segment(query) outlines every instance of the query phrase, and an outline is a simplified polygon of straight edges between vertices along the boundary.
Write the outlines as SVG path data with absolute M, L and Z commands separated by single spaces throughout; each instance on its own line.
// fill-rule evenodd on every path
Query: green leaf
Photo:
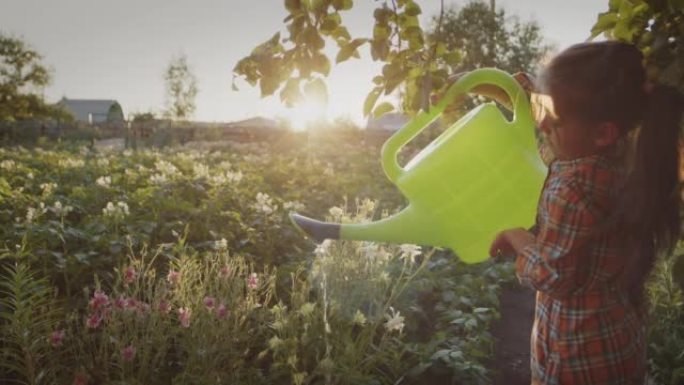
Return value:
M 613 12 L 606 12 L 599 15 L 597 21 L 594 25 L 591 30 L 591 36 L 592 38 L 597 36 L 603 32 L 612 29 L 615 25 L 618 20 L 618 15 Z
M 336 58 L 336 63 L 340 63 L 347 60 L 352 56 L 359 57 L 357 50 L 358 47 L 367 41 L 367 39 L 358 38 L 353 40 L 347 44 L 342 46 Z
M 304 40 L 307 45 L 315 50 L 319 50 L 325 47 L 325 43 L 324 39 L 320 35 L 318 31 L 315 27 L 308 27 L 304 32 Z
M 271 95 L 276 91 L 280 85 L 278 78 L 274 76 L 265 76 L 260 79 L 259 84 L 261 93 L 261 97 L 265 97 Z
M 421 15 L 422 11 L 418 4 L 412 2 L 407 5 L 407 6 L 405 10 L 405 14 L 409 16 L 416 16 Z
M 285 0 L 285 8 L 291 13 L 301 10 L 301 4 L 300 0 Z
M 342 26 L 340 26 L 331 34 L 335 39 L 340 40 L 351 40 L 351 36 L 348 31 L 346 27 Z
M 353 1 L 351 0 L 333 0 L 332 3 L 333 7 L 337 10 L 348 10 L 352 8 L 353 6 Z
M 330 62 L 326 55 L 318 53 L 312 57 L 311 62 L 311 70 L 317 72 L 325 76 L 329 75 L 331 67 Z
M 377 87 L 372 90 L 368 94 L 364 102 L 364 106 L 363 111 L 364 116 L 369 116 L 379 97 L 382 91 L 382 87 Z
M 373 112 L 373 114 L 374 118 L 378 118 L 383 115 L 394 110 L 395 108 L 391 103 L 387 102 L 384 102 L 377 106 Z

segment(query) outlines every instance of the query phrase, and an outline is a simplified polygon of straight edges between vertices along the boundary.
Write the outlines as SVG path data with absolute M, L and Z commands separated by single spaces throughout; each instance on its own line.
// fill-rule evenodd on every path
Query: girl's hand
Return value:
M 490 257 L 513 257 L 521 252 L 527 246 L 534 243 L 536 238 L 534 234 L 527 230 L 522 228 L 515 228 L 501 231 L 495 238 L 490 247 Z

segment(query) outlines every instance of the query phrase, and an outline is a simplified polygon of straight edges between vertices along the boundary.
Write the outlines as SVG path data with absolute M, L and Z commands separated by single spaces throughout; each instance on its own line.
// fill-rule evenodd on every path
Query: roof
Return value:
M 63 106 L 78 120 L 85 121 L 90 121 L 89 117 L 92 115 L 93 117 L 97 116 L 106 118 L 112 105 L 119 103 L 115 100 L 81 99 L 72 99 L 62 98 L 58 103 Z
M 399 129 L 405 125 L 409 120 L 407 116 L 401 113 L 388 113 L 383 115 L 378 118 L 373 118 L 369 119 L 366 128 L 369 130 L 382 130 L 395 131 Z

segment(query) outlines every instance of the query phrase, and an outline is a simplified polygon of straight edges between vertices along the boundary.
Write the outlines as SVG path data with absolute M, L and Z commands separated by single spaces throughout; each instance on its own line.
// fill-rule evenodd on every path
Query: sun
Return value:
M 319 122 L 319 123 L 327 120 L 327 104 L 321 100 L 305 99 L 291 108 L 288 108 L 284 118 L 288 120 L 293 130 L 298 131 L 303 131 L 312 127 L 315 123 Z

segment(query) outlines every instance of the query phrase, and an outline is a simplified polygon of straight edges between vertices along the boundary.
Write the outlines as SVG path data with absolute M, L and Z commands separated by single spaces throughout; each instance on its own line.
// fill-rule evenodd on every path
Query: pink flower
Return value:
M 212 310 L 214 308 L 215 304 L 215 300 L 214 298 L 209 296 L 205 296 L 203 300 L 204 305 L 205 305 L 208 310 Z
M 95 329 L 98 328 L 101 323 L 102 320 L 102 316 L 98 313 L 93 313 L 87 318 L 86 322 L 86 326 L 91 329 Z
M 230 267 L 226 266 L 225 266 L 220 269 L 219 274 L 221 278 L 225 278 L 229 276 L 231 272 L 231 271 Z
M 180 272 L 172 270 L 170 270 L 167 276 L 167 280 L 170 284 L 174 285 L 178 283 L 180 279 Z
M 247 284 L 248 288 L 253 290 L 257 288 L 259 284 L 259 280 L 256 273 L 252 273 L 248 278 L 247 280 Z
M 191 325 L 190 324 L 191 309 L 184 307 L 178 309 L 179 317 L 180 322 L 182 327 L 187 328 Z
M 136 311 L 137 310 L 139 315 L 144 315 L 145 313 L 149 313 L 150 309 L 151 308 L 149 304 L 145 302 L 138 302 Z
M 124 309 L 126 306 L 126 300 L 123 296 L 119 296 L 114 302 L 114 306 L 119 309 Z
M 228 315 L 228 311 L 225 305 L 226 304 L 221 303 L 218 307 L 216 311 L 219 318 L 226 318 Z
M 133 345 L 129 345 L 122 349 L 121 350 L 121 355 L 124 362 L 131 362 L 134 358 L 136 353 L 136 349 Z
M 87 385 L 88 383 L 88 375 L 82 372 L 78 372 L 75 376 L 72 385 Z
M 124 271 L 124 282 L 127 284 L 134 282 L 137 276 L 137 272 L 136 271 L 133 267 L 129 266 Z
M 134 310 L 138 308 L 138 302 L 133 298 L 129 298 L 125 300 L 125 308 L 128 310 Z
M 94 310 L 98 310 L 105 307 L 105 306 L 109 305 L 109 299 L 107 295 L 103 292 L 99 290 L 96 290 L 92 298 L 89 303 L 90 307 Z
M 163 300 L 158 304 L 158 311 L 162 313 L 167 314 L 170 312 L 171 308 L 171 306 L 167 301 Z
M 51 346 L 56 347 L 58 347 L 62 345 L 65 334 L 64 330 L 57 330 L 52 332 L 49 338 Z

